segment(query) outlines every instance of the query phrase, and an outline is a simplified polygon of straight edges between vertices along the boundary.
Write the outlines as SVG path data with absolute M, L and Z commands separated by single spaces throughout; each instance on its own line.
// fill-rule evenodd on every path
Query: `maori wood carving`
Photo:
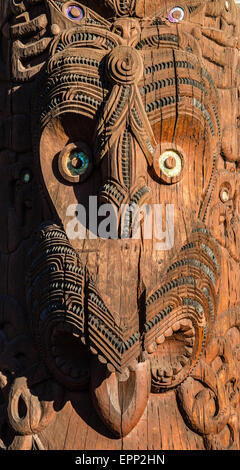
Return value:
M 171 0 L 0 0 L 1 53 L 0 58 L 0 165 L 1 271 L 0 284 L 0 448 L 5 449 L 239 449 L 240 409 L 240 306 L 240 229 L 239 206 L 240 175 L 239 90 L 240 15 L 233 0 L 182 0 L 176 3 Z M 147 237 L 151 220 L 155 228 L 160 221 L 160 236 L 156 229 Z M 109 237 L 109 224 L 115 233 Z M 137 226 L 136 213 L 142 217 Z

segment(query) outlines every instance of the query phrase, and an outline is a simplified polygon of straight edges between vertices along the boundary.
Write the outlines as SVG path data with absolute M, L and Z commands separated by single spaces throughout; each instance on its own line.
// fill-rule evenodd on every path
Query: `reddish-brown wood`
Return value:
M 154 0 L 0 0 L 1 53 L 0 58 L 0 179 L 1 265 L 0 288 L 0 447 L 4 449 L 80 449 L 85 450 L 156 449 L 195 450 L 240 449 L 239 386 L 240 311 L 239 307 L 240 243 L 239 193 L 240 187 L 239 80 L 240 14 L 233 0 L 183 0 L 179 2 Z M 155 218 L 148 217 L 157 207 L 162 209 Z M 162 229 L 150 231 L 152 221 Z M 138 228 L 137 216 L 140 212 L 142 219 Z

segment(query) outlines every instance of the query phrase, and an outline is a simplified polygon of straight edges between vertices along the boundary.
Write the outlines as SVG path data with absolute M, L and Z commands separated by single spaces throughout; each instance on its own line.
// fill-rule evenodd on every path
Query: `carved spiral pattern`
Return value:
M 130 47 L 126 46 L 119 46 L 114 49 L 110 54 L 108 58 L 107 66 L 108 72 L 109 77 L 114 83 L 122 85 L 128 85 L 133 84 L 138 82 L 142 75 L 143 71 L 143 63 L 141 58 L 138 52 Z

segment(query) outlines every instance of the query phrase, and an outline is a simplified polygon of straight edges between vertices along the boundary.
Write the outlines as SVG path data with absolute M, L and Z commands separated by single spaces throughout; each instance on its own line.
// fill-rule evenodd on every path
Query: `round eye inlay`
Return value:
M 67 158 L 67 167 L 70 173 L 74 176 L 80 176 L 84 174 L 87 170 L 89 166 L 89 156 L 83 151 L 78 150 L 76 149 L 77 150 L 72 150 Z
M 92 153 L 88 145 L 84 142 L 80 142 L 76 143 L 70 143 L 63 149 L 59 155 L 58 160 L 58 166 L 60 173 L 65 180 L 74 183 L 79 183 L 85 181 L 90 174 L 92 169 Z
M 221 189 L 219 194 L 220 200 L 224 203 L 228 201 L 230 197 L 229 191 L 228 188 L 225 187 Z
M 68 17 L 73 20 L 81 20 L 84 16 L 84 10 L 80 7 L 75 5 L 71 5 L 66 8 L 66 12 Z
M 185 15 L 184 11 L 181 7 L 175 6 L 177 7 L 172 8 L 169 13 L 168 16 L 168 20 L 172 23 L 177 23 L 183 20 Z
M 230 5 L 228 0 L 226 0 L 225 3 L 225 7 L 228 12 Z
M 160 155 L 159 160 L 159 167 L 162 174 L 169 178 L 174 178 L 178 177 L 181 173 L 183 164 L 182 163 L 182 159 L 178 153 L 172 150 L 167 150 Z

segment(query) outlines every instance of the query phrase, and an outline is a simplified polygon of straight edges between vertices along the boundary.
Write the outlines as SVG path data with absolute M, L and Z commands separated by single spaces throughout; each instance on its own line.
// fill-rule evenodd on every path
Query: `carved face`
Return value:
M 52 42 L 46 67 L 39 80 L 40 92 L 35 101 L 35 143 L 37 166 L 36 171 L 49 201 L 51 221 L 40 228 L 30 259 L 28 300 L 32 314 L 33 330 L 44 351 L 48 366 L 58 381 L 75 390 L 85 389 L 91 376 L 92 391 L 99 414 L 117 435 L 127 434 L 137 423 L 146 405 L 150 392 L 167 391 L 181 384 L 191 372 L 206 348 L 212 332 L 218 306 L 219 282 L 224 259 L 238 260 L 238 177 L 236 163 L 239 157 L 227 143 L 228 130 L 221 112 L 222 106 L 233 106 L 237 83 L 231 65 L 237 62 L 236 25 L 231 22 L 228 2 L 217 2 L 218 10 L 210 3 L 199 1 L 178 3 L 153 1 L 104 1 L 115 13 L 115 17 L 96 2 L 56 2 L 48 1 L 54 24 L 52 28 L 56 37 Z M 107 398 L 124 381 L 127 389 L 132 384 L 139 406 L 136 411 L 130 400 L 124 420 L 120 406 L 110 405 Z M 223 45 L 226 41 L 231 44 L 227 58 Z M 225 24 L 225 31 L 218 29 L 219 16 Z M 239 137 L 233 121 L 233 141 Z M 214 62 L 214 56 L 219 57 L 220 68 Z M 224 166 L 223 157 L 230 162 Z M 212 49 L 211 40 L 217 42 Z

